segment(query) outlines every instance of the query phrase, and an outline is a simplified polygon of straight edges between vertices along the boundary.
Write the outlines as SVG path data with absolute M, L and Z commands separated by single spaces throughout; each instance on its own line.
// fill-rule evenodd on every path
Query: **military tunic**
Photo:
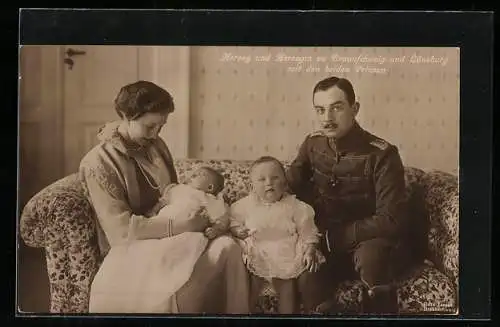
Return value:
M 290 189 L 315 209 L 318 228 L 325 236 L 332 251 L 348 250 L 361 242 L 377 238 L 383 238 L 396 241 L 404 234 L 405 222 L 405 190 L 404 167 L 396 147 L 368 132 L 355 123 L 351 130 L 343 137 L 335 142 L 319 132 L 310 134 L 302 144 L 296 157 L 287 172 Z
M 335 141 L 318 132 L 308 135 L 300 148 L 298 154 L 287 171 L 287 177 L 291 191 L 300 199 L 312 206 L 316 212 L 315 221 L 322 236 L 321 250 L 326 254 L 327 261 L 318 272 L 304 280 L 308 292 L 304 297 L 308 307 L 313 307 L 333 295 L 335 285 L 354 270 L 367 287 L 364 294 L 378 294 L 364 297 L 364 312 L 397 313 L 397 300 L 394 289 L 390 287 L 397 270 L 406 265 L 404 258 L 409 257 L 402 246 L 409 223 L 406 206 L 406 199 L 404 169 L 397 147 L 363 129 L 356 123 L 346 135 Z

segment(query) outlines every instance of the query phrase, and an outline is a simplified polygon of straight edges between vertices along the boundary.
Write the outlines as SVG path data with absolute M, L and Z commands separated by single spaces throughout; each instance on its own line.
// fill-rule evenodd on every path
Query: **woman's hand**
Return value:
M 187 219 L 177 220 L 172 221 L 172 234 L 177 235 L 186 232 L 203 232 L 207 228 L 209 224 L 209 220 L 208 215 L 205 208 L 199 208 L 198 210 L 191 213 Z

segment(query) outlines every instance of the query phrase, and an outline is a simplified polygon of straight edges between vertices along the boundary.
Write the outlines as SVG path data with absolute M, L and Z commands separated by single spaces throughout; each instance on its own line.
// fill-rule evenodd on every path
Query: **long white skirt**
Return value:
M 112 247 L 106 256 L 93 281 L 90 295 L 89 312 L 94 313 L 178 313 L 175 293 L 188 281 L 193 271 L 195 264 L 207 247 L 208 239 L 201 233 L 188 232 L 169 238 L 133 241 L 129 244 Z

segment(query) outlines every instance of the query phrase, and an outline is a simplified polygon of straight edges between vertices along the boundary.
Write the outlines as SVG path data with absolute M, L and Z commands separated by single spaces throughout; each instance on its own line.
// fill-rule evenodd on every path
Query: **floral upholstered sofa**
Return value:
M 88 311 L 89 292 L 91 283 L 101 261 L 96 239 L 95 217 L 92 208 L 83 196 L 83 190 L 78 181 L 77 174 L 73 174 L 53 183 L 42 190 L 29 201 L 22 212 L 20 234 L 26 244 L 33 247 L 41 247 L 45 249 L 48 275 L 50 283 L 50 313 L 84 313 Z M 425 172 L 416 168 L 406 167 L 407 192 L 412 208 L 412 213 L 426 225 L 422 246 L 425 258 L 406 275 L 394 282 L 398 295 L 400 314 L 415 314 L 456 313 L 458 305 L 458 220 L 459 206 L 457 177 L 440 171 Z M 181 182 L 199 165 L 209 165 L 224 172 L 226 178 L 225 193 L 226 200 L 231 203 L 247 194 L 249 161 L 209 160 L 182 159 L 174 162 Z M 360 312 L 362 288 L 361 282 L 352 280 L 343 282 L 333 295 L 342 314 Z M 277 301 L 271 287 L 265 287 L 255 306 L 256 312 L 270 313 L 275 311 Z

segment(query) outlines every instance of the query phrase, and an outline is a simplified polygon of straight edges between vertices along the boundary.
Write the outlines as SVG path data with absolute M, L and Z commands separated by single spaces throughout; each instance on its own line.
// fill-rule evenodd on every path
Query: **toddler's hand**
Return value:
M 218 234 L 216 229 L 211 227 L 209 227 L 205 229 L 204 234 L 207 238 L 211 240 L 217 237 L 218 235 L 216 234 Z
M 320 264 L 316 255 L 316 250 L 315 246 L 311 245 L 306 248 L 306 249 L 304 253 L 304 258 L 303 260 L 306 267 L 306 270 L 310 272 L 314 272 L 318 271 Z
M 250 235 L 250 231 L 248 228 L 244 227 L 238 227 L 233 229 L 233 235 L 238 238 L 241 239 L 245 239 Z

